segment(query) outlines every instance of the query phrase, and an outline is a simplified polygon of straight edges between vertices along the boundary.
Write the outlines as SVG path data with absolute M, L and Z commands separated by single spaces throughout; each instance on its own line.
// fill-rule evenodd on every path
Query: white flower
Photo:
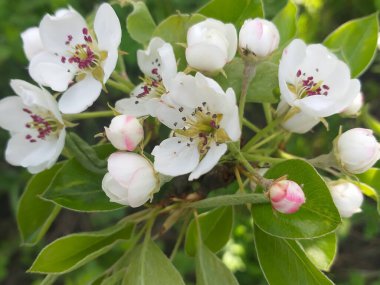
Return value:
M 361 212 L 360 208 L 363 202 L 364 198 L 362 193 L 358 187 L 352 183 L 344 181 L 333 182 L 329 183 L 330 191 L 334 202 L 341 216 L 341 217 L 348 218 L 352 216 L 353 214 Z
M 151 39 L 147 50 L 138 50 L 137 55 L 138 64 L 140 69 L 145 75 L 144 82 L 140 84 L 131 92 L 130 96 L 131 98 L 122 99 L 116 102 L 116 110 L 121 113 L 136 116 L 154 115 L 155 111 L 155 104 L 166 91 L 166 87 L 171 79 L 177 74 L 177 67 L 174 52 L 172 46 L 161 39 L 161 38 L 156 37 Z
M 116 66 L 118 55 L 118 49 L 121 39 L 121 27 L 115 12 L 109 4 L 104 3 L 99 8 L 94 19 L 94 28 L 96 39 L 92 36 L 83 17 L 72 9 L 58 16 L 46 15 L 42 20 L 39 27 L 40 35 L 44 50 L 33 57 L 29 66 L 29 72 L 32 78 L 41 85 L 47 86 L 58 92 L 64 92 L 58 103 L 60 111 L 64 113 L 78 113 L 83 111 L 93 104 L 100 94 L 103 86 Z M 71 85 L 74 79 L 75 83 Z
M 280 180 L 271 185 L 268 192 L 271 202 L 272 206 L 275 210 L 284 214 L 289 214 L 297 212 L 301 206 L 305 203 L 306 199 L 304 193 L 302 189 L 296 182 L 289 180 Z
M 217 163 L 222 155 L 227 151 L 227 142 L 239 140 L 241 133 L 239 125 L 238 110 L 234 91 L 230 87 L 226 92 L 213 80 L 198 73 L 194 76 L 178 73 L 172 82 L 168 94 L 162 96 L 162 101 L 157 109 L 157 117 L 160 121 L 173 130 L 173 136 L 163 141 L 160 145 L 155 147 L 152 153 L 155 157 L 154 166 L 157 171 L 165 175 L 174 176 L 190 173 L 189 180 L 196 179 L 213 168 Z
M 343 169 L 350 173 L 357 174 L 363 173 L 373 166 L 377 161 L 380 157 L 380 146 L 373 134 L 373 131 L 369 129 L 359 128 L 355 128 L 345 132 L 338 137 L 335 147 L 334 152 L 337 159 Z
M 258 57 L 265 57 L 269 55 L 278 48 L 280 37 L 279 32 L 276 26 L 271 22 L 267 20 L 259 18 L 253 19 L 247 19 L 244 23 L 240 30 L 239 35 L 239 46 L 244 52 L 248 52 Z
M 221 70 L 225 64 L 233 59 L 236 53 L 237 47 L 237 33 L 235 27 L 231 24 L 225 24 L 218 20 L 209 18 L 190 27 L 187 33 L 187 38 L 186 59 L 189 65 L 201 71 L 212 72 Z
M 350 71 L 347 65 L 341 61 L 325 47 L 320 44 L 307 45 L 299 39 L 294 39 L 284 51 L 279 66 L 279 82 L 282 100 L 286 101 L 290 106 L 298 108 L 303 112 L 310 116 L 317 118 L 326 117 L 340 112 L 351 104 L 354 99 L 360 91 L 360 82 L 356 79 L 351 79 L 350 75 Z
M 10 131 L 11 137 L 6 147 L 5 156 L 6 160 L 12 165 L 26 167 L 32 173 L 37 173 L 54 165 L 63 148 L 66 134 L 63 121 L 61 115 L 58 110 L 57 104 L 53 97 L 45 90 L 37 87 L 21 80 L 11 80 L 11 87 L 18 96 L 12 96 L 4 98 L 0 102 L 0 127 Z
M 108 160 L 108 172 L 104 177 L 102 183 L 102 188 L 111 201 L 124 205 L 128 205 L 132 207 L 139 207 L 152 198 L 153 194 L 159 190 L 160 180 L 154 171 L 153 167 L 149 161 L 143 157 L 135 153 L 117 152 L 111 155 Z
M 320 122 L 320 118 L 314 117 L 307 114 L 301 110 L 293 109 L 289 113 L 290 107 L 284 100 L 281 100 L 277 108 L 277 112 L 278 116 L 286 114 L 282 122 L 281 121 L 281 126 L 286 130 L 293 133 L 298 133 L 302 134 L 309 131 L 316 125 Z
M 105 132 L 108 139 L 116 149 L 123 150 L 133 151 L 142 140 L 144 136 L 143 128 L 138 119 L 133 116 L 127 115 L 120 115 L 113 118 L 109 127 L 109 128 L 105 127 Z
M 342 115 L 351 117 L 354 116 L 354 117 L 358 115 L 364 103 L 364 97 L 362 92 L 360 92 L 355 98 L 353 102 L 346 108 L 341 112 Z

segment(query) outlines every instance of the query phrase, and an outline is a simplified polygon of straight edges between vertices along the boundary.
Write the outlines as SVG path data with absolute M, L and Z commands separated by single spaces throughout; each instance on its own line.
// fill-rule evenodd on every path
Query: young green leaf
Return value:
M 376 13 L 369 16 L 350 21 L 339 27 L 334 31 L 324 40 L 323 44 L 329 48 L 339 56 L 344 61 L 348 64 L 351 70 L 351 77 L 359 77 L 368 67 L 374 58 L 377 48 L 378 26 L 379 26 L 377 13 Z
M 228 241 L 232 230 L 233 222 L 233 206 L 227 207 L 221 207 L 205 213 L 199 215 L 198 220 L 200 225 L 203 242 L 211 251 L 216 252 L 223 248 Z M 193 219 L 189 226 L 186 234 L 185 247 L 186 253 L 191 256 L 194 256 L 196 253 L 196 249 L 198 238 L 195 221 Z
M 356 184 L 359 186 L 363 193 L 373 199 L 377 202 L 377 210 L 380 215 L 380 169 L 378 168 L 372 168 L 361 174 L 357 174 L 357 176 L 361 182 Z
M 62 274 L 73 270 L 85 264 L 110 250 L 118 240 L 128 240 L 131 236 L 133 229 L 133 224 L 124 225 L 119 223 L 115 226 L 98 232 L 90 232 L 68 235 L 58 239 L 46 246 L 39 254 L 28 272 L 51 274 Z
M 335 233 L 333 233 L 314 239 L 304 239 L 298 241 L 308 257 L 318 269 L 325 271 L 329 271 L 330 268 L 333 262 L 337 252 L 337 238 Z
M 68 132 L 66 136 L 66 141 L 65 145 L 69 151 L 84 168 L 92 172 L 96 173 L 105 174 L 107 165 L 106 161 L 99 158 L 94 148 L 92 147 L 80 137 L 76 133 Z
M 127 20 L 127 29 L 132 39 L 143 45 L 147 44 L 151 38 L 156 25 L 147 7 L 144 2 L 141 1 L 135 2 L 130 1 L 133 5 L 133 11 L 128 15 Z
M 39 242 L 44 235 L 59 212 L 60 208 L 59 206 L 47 201 L 42 200 L 39 196 L 47 189 L 56 174 L 64 164 L 60 163 L 49 169 L 34 175 L 29 181 L 24 192 L 20 198 L 17 210 L 17 219 L 18 227 L 21 235 L 22 245 L 32 246 Z
M 153 241 L 147 240 L 135 249 L 131 258 L 132 261 L 129 266 L 123 280 L 123 285 L 155 285 L 159 284 L 172 285 L 185 285 L 184 281 L 179 273 L 167 257 Z
M 204 6 L 199 9 L 198 13 L 221 21 L 227 23 L 234 23 L 238 28 L 242 25 L 245 19 L 258 17 L 263 18 L 264 16 L 262 0 L 240 0 L 238 3 L 234 0 L 212 0 Z
M 287 44 L 290 40 L 294 38 L 297 32 L 297 6 L 291 1 L 289 1 L 287 5 L 274 17 L 273 22 L 277 27 L 279 31 L 280 35 L 280 42 L 279 46 L 281 47 Z
M 92 172 L 83 167 L 75 158 L 73 158 L 66 162 L 64 166 L 58 171 L 53 180 L 42 196 L 45 199 L 53 202 L 63 207 L 78 211 L 104 211 L 117 209 L 124 206 L 110 202 L 108 197 L 106 196 L 101 187 L 102 183 L 103 175 Z
M 290 214 L 283 214 L 273 210 L 270 204 L 257 204 L 252 207 L 252 215 L 257 226 L 262 230 L 271 235 L 287 238 L 314 238 L 325 235 L 334 231 L 342 221 L 333 201 L 329 190 L 324 180 L 310 164 L 302 160 L 289 160 L 281 163 L 274 166 L 266 172 L 265 177 L 275 179 L 286 175 L 288 180 L 292 180 L 301 185 L 305 195 L 306 201 L 296 213 Z
M 228 269 L 222 261 L 205 245 L 201 242 L 198 242 L 197 248 L 196 261 L 196 285 L 216 285 L 214 284 L 223 285 L 237 285 L 239 284 L 232 272 Z
M 254 228 L 255 243 L 257 254 L 262 271 L 269 284 L 273 285 L 296 284 L 319 285 L 329 285 L 333 284 L 323 273 L 319 271 L 307 257 L 304 251 L 299 246 L 296 241 L 283 239 L 269 235 L 259 229 L 256 225 Z

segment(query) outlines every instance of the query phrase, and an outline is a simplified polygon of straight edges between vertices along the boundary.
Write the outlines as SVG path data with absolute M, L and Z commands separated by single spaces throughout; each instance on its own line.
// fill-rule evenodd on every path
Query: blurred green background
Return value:
M 0 284 L 37 284 L 42 278 L 37 275 L 25 274 L 42 245 L 68 233 L 101 228 L 121 216 L 122 212 L 116 212 L 110 215 L 98 214 L 82 214 L 66 211 L 61 212 L 42 244 L 33 248 L 21 247 L 15 219 L 18 198 L 21 194 L 29 175 L 25 170 L 9 166 L 4 162 L 3 154 L 8 136 L 7 132 L 0 130 L 0 137 L 0 261 Z M 102 1 L 75 0 L 0 0 L 0 97 L 13 95 L 8 83 L 11 78 L 18 78 L 30 81 L 27 71 L 27 60 L 23 53 L 20 33 L 28 27 L 37 25 L 45 13 L 53 13 L 56 9 L 70 5 L 84 15 L 92 13 L 96 4 Z M 380 221 L 373 202 L 366 200 L 362 213 L 356 215 L 342 226 L 338 257 L 331 271 L 328 275 L 339 284 L 380 284 Z M 373 13 L 380 9 L 380 0 L 294 0 L 299 6 L 299 36 L 309 42 L 320 42 L 333 30 L 346 21 Z M 233 240 L 221 255 L 230 268 L 234 270 L 242 285 L 255 284 L 266 284 L 256 260 L 250 223 L 246 216 L 238 213 Z M 287 148 L 295 154 L 311 156 L 310 149 L 318 155 L 323 152 L 336 134 L 333 130 L 327 135 L 319 136 L 326 131 L 320 125 L 312 135 L 314 139 L 303 136 L 293 136 Z M 158 22 L 177 11 L 192 12 L 208 1 L 204 0 L 147 0 L 146 2 L 154 18 Z M 378 54 L 372 66 L 361 78 L 366 101 L 371 103 L 371 114 L 380 119 L 380 59 Z M 82 269 L 78 270 L 59 280 L 56 284 L 84 284 L 95 277 L 113 259 L 112 252 Z M 127 34 L 124 29 L 122 48 L 130 54 L 125 57 L 128 72 L 133 80 L 139 75 L 136 63 L 135 52 L 139 47 Z M 190 283 L 194 280 L 192 260 L 180 253 L 174 262 Z M 286 1 L 279 0 L 265 0 L 267 17 L 271 19 Z M 93 134 L 100 131 L 102 127 L 91 122 L 79 129 L 83 137 L 93 140 Z M 125 24 L 125 17 L 130 11 L 130 7 L 120 8 L 116 6 L 123 28 Z M 329 120 L 334 131 L 338 128 L 337 120 L 333 118 Z M 169 236 L 164 245 L 171 244 L 176 236 Z M 357 122 L 350 120 L 347 124 L 354 126 Z

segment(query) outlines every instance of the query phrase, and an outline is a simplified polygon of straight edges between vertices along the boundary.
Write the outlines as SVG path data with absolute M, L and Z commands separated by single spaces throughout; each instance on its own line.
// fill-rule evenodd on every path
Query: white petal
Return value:
M 169 43 L 165 43 L 162 47 L 158 49 L 158 53 L 161 59 L 162 64 L 161 65 L 160 73 L 163 81 L 164 86 L 168 85 L 170 81 L 177 73 L 177 65 L 174 52 L 172 47 Z
M 31 60 L 32 57 L 37 54 L 43 50 L 43 47 L 40 36 L 39 29 L 38 27 L 31 27 L 21 33 L 21 37 L 22 39 L 24 52 L 28 60 Z
M 231 106 L 231 112 L 225 113 L 223 114 L 223 118 L 221 122 L 220 123 L 221 128 L 225 130 L 229 137 L 232 141 L 236 141 L 240 139 L 241 133 L 240 125 L 239 120 L 238 108 L 236 105 L 232 105 L 234 106 Z
M 29 142 L 25 137 L 27 133 L 19 133 L 13 135 L 8 142 L 5 154 L 5 158 L 10 164 L 15 165 L 26 167 L 35 166 L 48 162 L 53 158 L 56 153 L 57 147 L 57 138 L 53 137 L 49 137 L 44 140 L 38 139 L 33 143 Z
M 231 61 L 234 57 L 236 53 L 237 48 L 237 44 L 238 40 L 236 28 L 231 24 L 225 24 L 225 35 L 229 44 L 228 47 L 228 61 Z
M 66 90 L 69 84 L 72 80 L 75 74 L 76 70 L 75 66 L 66 62 L 67 63 L 62 63 L 60 57 L 47 52 L 41 52 L 33 57 L 29 65 L 29 73 L 33 80 L 42 85 L 47 86 L 53 89 L 53 90 L 61 92 Z
M 298 133 L 302 134 L 307 132 L 309 131 L 316 125 L 320 122 L 320 119 L 316 117 L 310 116 L 306 113 L 302 111 L 294 115 L 286 121 L 282 123 L 282 127 L 287 130 L 294 133 Z
M 87 27 L 86 22 L 80 14 L 73 10 L 70 10 L 65 13 L 57 17 L 58 16 L 45 15 L 41 22 L 39 27 L 40 31 L 41 39 L 45 49 L 53 53 L 58 53 L 61 55 L 66 54 L 70 47 L 79 44 L 85 43 L 82 30 Z M 71 39 L 70 45 L 66 45 L 67 40 L 69 35 L 72 36 L 72 41 Z
M 132 98 L 128 98 L 122 99 L 117 101 L 115 105 L 115 109 L 122 114 L 131 115 L 138 117 L 149 115 L 149 112 L 147 108 L 147 104 L 149 101 L 149 99 L 139 99 L 134 97 Z M 136 101 L 138 102 L 136 105 Z
M 214 143 L 210 148 L 207 153 L 198 165 L 192 172 L 190 175 L 188 180 L 191 181 L 195 179 L 197 179 L 202 175 L 210 171 L 218 162 L 223 155 L 227 150 L 227 145 L 225 144 L 221 144 L 217 147 Z
M 229 100 L 231 104 L 236 104 L 236 96 L 234 91 L 233 88 L 228 88 L 226 91 L 226 95 L 228 100 Z
M 199 70 L 203 71 L 207 71 L 211 72 L 221 70 L 228 61 L 228 56 L 223 50 L 216 46 L 211 44 L 201 43 L 202 44 L 197 44 L 190 46 L 186 49 L 186 59 L 189 65 Z
M 120 44 L 121 40 L 121 29 L 120 22 L 115 12 L 111 6 L 107 3 L 103 3 L 98 9 L 95 18 L 94 23 L 94 27 L 95 33 L 97 37 L 98 45 L 99 49 L 108 51 L 117 49 Z
M 163 102 L 161 101 L 160 101 L 155 104 L 156 110 L 155 115 L 161 123 L 172 129 L 180 129 L 184 127 L 185 125 L 183 119 L 182 121 L 182 117 L 187 115 L 182 115 L 185 111 L 181 112 L 177 109 L 169 106 Z
M 108 50 L 107 58 L 103 61 L 102 65 L 104 73 L 103 83 L 106 83 L 109 78 L 114 70 L 117 64 L 118 56 L 118 50 L 116 49 L 112 49 Z
M 306 55 L 306 50 L 307 46 L 303 41 L 299 39 L 294 39 L 284 50 L 280 61 L 279 68 L 279 74 L 283 74 L 284 80 L 291 82 L 295 82 L 297 72 Z
M 9 131 L 14 132 L 20 132 L 26 129 L 25 124 L 31 120 L 30 116 L 25 112 L 21 109 L 28 107 L 24 105 L 21 98 L 17 96 L 12 96 L 4 98 L 0 101 L 0 127 Z
M 20 96 L 24 104 L 33 108 L 36 106 L 41 107 L 46 110 L 50 111 L 55 117 L 57 119 L 62 123 L 63 123 L 62 117 L 58 109 L 57 103 L 53 96 L 49 92 L 44 89 L 40 88 L 25 81 L 21 80 L 11 80 L 10 84 L 15 93 Z
M 153 150 L 151 154 L 155 156 L 154 167 L 156 171 L 166 175 L 172 176 L 176 176 L 185 174 L 191 172 L 198 165 L 199 161 L 199 153 L 195 142 L 191 143 L 185 139 L 173 137 L 165 140 L 158 146 L 156 146 Z
M 105 193 L 110 199 L 111 202 L 115 202 L 124 205 L 129 205 L 128 198 L 128 192 L 126 188 L 122 186 L 112 177 L 110 173 L 106 173 L 102 181 L 102 188 Z
M 58 103 L 59 109 L 62 113 L 68 114 L 72 114 L 79 113 L 85 110 L 92 105 L 99 96 L 101 92 L 102 88 L 102 84 L 91 76 L 92 75 L 87 75 L 87 77 L 71 86 L 67 91 L 63 93 Z

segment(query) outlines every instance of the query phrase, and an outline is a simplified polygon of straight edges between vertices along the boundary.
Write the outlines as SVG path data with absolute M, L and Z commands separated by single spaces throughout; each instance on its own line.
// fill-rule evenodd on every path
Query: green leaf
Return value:
M 352 77 L 358 77 L 366 70 L 374 58 L 377 48 L 378 26 L 378 14 L 376 13 L 369 16 L 349 21 L 336 29 L 325 39 L 323 44 L 329 48 L 348 64 L 351 70 Z
M 21 236 L 22 244 L 28 246 L 32 246 L 39 242 L 44 235 L 59 212 L 60 211 L 60 207 L 50 202 L 42 200 L 39 195 L 43 193 L 52 181 L 55 175 L 63 165 L 62 163 L 55 165 L 51 168 L 35 175 L 30 179 L 23 194 L 20 199 L 17 210 L 17 218 L 18 226 Z
M 380 122 L 369 113 L 368 105 L 363 108 L 362 108 L 360 116 L 361 121 L 366 127 L 371 129 L 372 130 L 373 130 L 376 135 L 380 136 Z
M 39 254 L 29 270 L 28 272 L 50 274 L 62 274 L 73 270 L 85 264 L 110 250 L 118 240 L 128 240 L 131 236 L 133 229 L 133 224 L 129 224 L 125 225 L 121 224 L 117 224 L 117 225 L 101 231 L 72 234 L 58 239 L 46 246 Z
M 201 242 L 199 242 L 197 247 L 196 264 L 196 285 L 237 285 L 239 284 L 232 272 L 228 269 L 222 261 L 206 246 Z
M 287 44 L 290 40 L 294 38 L 297 32 L 297 6 L 291 1 L 289 1 L 287 5 L 277 14 L 273 20 L 273 22 L 277 27 L 279 31 L 280 35 L 280 42 L 279 46 L 281 47 Z
M 161 38 L 172 45 L 176 56 L 176 59 L 179 60 L 179 70 L 185 68 L 187 64 L 185 57 L 185 47 L 177 45 L 180 44 L 186 44 L 186 37 L 188 28 L 197 23 L 202 21 L 206 19 L 203 15 L 195 14 L 190 15 L 184 14 L 177 15 L 173 15 L 169 17 L 160 23 L 157 27 L 153 33 L 153 35 Z
M 337 238 L 335 233 L 331 233 L 322 237 L 314 239 L 309 239 L 299 240 L 299 243 L 305 252 L 308 257 L 318 269 L 325 271 L 329 271 L 330 268 L 333 262 L 337 252 Z
M 232 194 L 220 196 L 216 196 L 188 204 L 187 207 L 196 208 L 214 208 L 224 206 L 229 206 L 247 204 L 269 203 L 268 199 L 265 195 L 261 194 L 251 193 L 253 194 L 245 193 L 235 193 L 237 194 Z
M 277 96 L 275 91 L 278 87 L 278 65 L 269 61 L 263 61 L 258 64 L 256 68 L 256 74 L 249 86 L 247 94 L 247 102 L 274 103 L 278 101 Z M 242 58 L 235 58 L 223 68 L 227 77 L 227 78 L 220 74 L 214 78 L 222 87 L 225 90 L 230 87 L 232 87 L 238 97 L 241 93 L 244 64 Z
M 133 5 L 133 11 L 128 15 L 127 20 L 127 29 L 132 39 L 133 39 L 139 43 L 145 45 L 149 42 L 152 37 L 153 32 L 156 27 L 156 25 L 149 11 L 144 2 L 141 1 L 135 2 L 130 1 Z
M 105 174 L 107 170 L 107 162 L 99 158 L 94 148 L 89 145 L 81 138 L 76 134 L 69 131 L 66 136 L 66 141 L 65 146 L 69 151 L 84 168 L 92 172 L 96 173 Z
M 264 12 L 265 18 L 268 19 L 272 19 L 277 14 L 278 14 L 281 9 L 287 5 L 288 1 L 286 0 L 263 0 Z
M 372 168 L 361 174 L 356 175 L 359 179 L 361 183 L 358 184 L 364 194 L 375 200 L 377 203 L 377 210 L 380 215 L 380 169 L 376 168 Z
M 53 202 L 61 206 L 72 210 L 89 212 L 94 211 L 104 211 L 117 209 L 124 206 L 111 202 L 102 189 L 102 183 L 103 175 L 92 172 L 86 169 L 74 158 L 66 162 L 64 166 L 58 171 L 53 180 L 42 196 L 43 198 Z
M 260 265 L 265 277 L 270 285 L 284 285 L 297 284 L 318 285 L 333 284 L 323 273 L 319 271 L 307 257 L 304 251 L 299 246 L 296 241 L 283 239 L 269 235 L 259 229 L 256 225 L 254 228 L 255 244 Z
M 275 179 L 287 175 L 288 179 L 297 182 L 302 188 L 306 197 L 306 201 L 296 213 L 290 214 L 282 214 L 272 209 L 271 205 L 267 204 L 257 204 L 252 207 L 252 215 L 257 226 L 262 230 L 269 234 L 281 237 L 294 239 L 305 238 L 314 238 L 325 235 L 334 231 L 342 221 L 332 199 L 330 192 L 325 182 L 315 169 L 308 163 L 302 160 L 288 160 L 274 166 L 266 172 L 265 177 Z
M 259 17 L 264 18 L 263 5 L 261 0 L 239 0 L 239 2 L 232 0 L 212 0 L 204 6 L 199 9 L 198 13 L 216 19 L 220 20 L 226 23 L 234 23 L 238 28 L 241 26 L 245 19 Z
M 136 248 L 132 255 L 131 259 L 132 261 L 127 269 L 123 282 L 123 285 L 155 285 L 159 284 L 172 285 L 185 285 L 184 281 L 179 273 L 170 261 L 155 243 L 150 240 L 148 240 Z
M 232 230 L 234 214 L 233 209 L 230 205 L 229 207 L 221 207 L 211 211 L 199 215 L 198 220 L 200 225 L 203 242 L 211 251 L 216 252 L 223 248 L 228 241 Z M 191 256 L 194 256 L 196 253 L 196 248 L 198 239 L 198 235 L 195 222 L 196 221 L 192 220 L 189 226 L 186 234 L 185 247 L 186 253 Z

